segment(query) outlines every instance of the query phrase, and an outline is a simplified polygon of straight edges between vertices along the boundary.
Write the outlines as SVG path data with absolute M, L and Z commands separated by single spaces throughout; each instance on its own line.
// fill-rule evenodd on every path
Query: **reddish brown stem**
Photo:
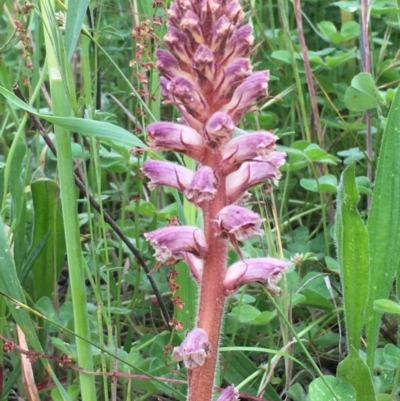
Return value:
M 189 383 L 189 401 L 208 401 L 212 400 L 215 370 L 218 356 L 218 350 L 220 334 L 225 302 L 225 295 L 223 283 L 226 270 L 228 248 L 226 241 L 216 236 L 216 227 L 214 223 L 217 213 L 226 205 L 225 186 L 225 178 L 220 177 L 217 193 L 214 199 L 206 204 L 203 209 L 204 227 L 205 235 L 208 246 L 208 253 L 204 265 L 202 277 L 197 327 L 206 331 L 211 348 L 211 355 L 206 360 L 203 366 L 193 370 L 191 373 Z M 211 151 L 209 157 L 211 167 L 212 166 L 216 172 L 219 162 Z

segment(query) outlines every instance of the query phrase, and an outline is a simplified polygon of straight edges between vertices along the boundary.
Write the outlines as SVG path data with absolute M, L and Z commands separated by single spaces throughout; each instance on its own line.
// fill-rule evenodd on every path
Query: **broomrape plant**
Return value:
M 248 189 L 268 180 L 277 182 L 281 175 L 278 168 L 285 162 L 286 154 L 274 150 L 277 137 L 270 132 L 260 131 L 233 137 L 235 128 L 245 113 L 253 107 L 257 99 L 266 95 L 269 71 L 253 72 L 248 56 L 253 42 L 252 27 L 244 22 L 244 14 L 238 0 L 176 0 L 168 11 L 168 32 L 164 39 L 167 50 L 157 50 L 157 67 L 161 73 L 162 96 L 179 110 L 181 117 L 179 123 L 161 122 L 150 124 L 147 131 L 152 148 L 180 152 L 195 160 L 198 164 L 195 171 L 170 162 L 150 160 L 143 163 L 143 171 L 150 180 L 149 189 L 163 185 L 181 190 L 188 200 L 203 210 L 204 230 L 191 226 L 170 226 L 145 234 L 155 250 L 155 257 L 161 263 L 185 260 L 199 286 L 200 297 L 196 327 L 190 331 L 181 346 L 174 348 L 173 358 L 183 362 L 189 372 L 189 401 L 212 400 L 213 387 L 221 325 L 226 297 L 233 293 L 243 284 L 255 281 L 267 281 L 273 289 L 290 263 L 272 258 L 242 259 L 227 269 L 227 254 L 229 241 L 240 254 L 237 242 L 261 235 L 263 218 L 242 205 L 250 195 Z M 218 401 L 238 400 L 238 391 L 231 385 L 220 394 Z

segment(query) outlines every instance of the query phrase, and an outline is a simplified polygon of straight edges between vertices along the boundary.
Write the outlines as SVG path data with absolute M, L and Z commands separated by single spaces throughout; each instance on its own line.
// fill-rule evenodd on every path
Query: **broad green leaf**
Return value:
M 79 133 L 83 135 L 92 136 L 98 139 L 129 148 L 141 147 L 145 147 L 145 144 L 133 134 L 122 128 L 113 124 L 107 122 L 71 117 L 57 117 L 39 113 L 32 107 L 21 100 L 8 90 L 0 86 L 0 93 L 12 104 L 41 118 L 70 131 Z
M 338 366 L 337 374 L 340 379 L 352 384 L 356 392 L 356 401 L 375 401 L 375 393 L 372 381 L 371 373 L 368 367 L 356 350 L 352 349 L 351 352 Z
M 342 25 L 341 29 L 341 33 L 345 41 L 355 38 L 359 36 L 360 29 L 360 25 L 357 22 L 353 21 L 348 21 Z
M 386 299 L 391 291 L 393 282 L 400 264 L 400 144 L 400 130 L 399 126 L 400 116 L 400 91 L 398 90 L 391 106 L 382 140 L 377 166 L 375 182 L 370 213 L 367 226 L 370 244 L 370 273 L 369 296 L 366 310 L 367 351 L 368 367 L 372 368 L 381 315 L 374 310 L 374 301 L 378 299 Z
M 361 72 L 353 78 L 351 82 L 351 86 L 347 88 L 345 95 L 344 101 L 347 108 L 352 111 L 365 111 L 377 107 L 379 101 L 383 101 L 377 89 L 374 81 L 370 73 Z
M 251 321 L 255 319 L 261 314 L 260 310 L 248 304 L 244 304 L 239 307 L 234 307 L 230 313 L 228 313 L 228 316 L 230 316 L 236 319 L 237 319 L 242 323 L 246 323 Z
M 292 60 L 289 51 L 285 50 L 278 50 L 273 52 L 272 51 L 271 57 L 275 59 L 283 62 L 290 65 Z
M 90 0 L 69 0 L 67 4 L 68 4 L 64 39 L 64 43 L 67 59 L 69 61 L 71 60 L 74 50 L 80 35 L 83 23 Z
M 356 401 L 356 392 L 353 386 L 346 382 L 341 381 L 336 378 L 332 376 L 324 376 L 325 381 L 327 381 L 334 393 L 334 395 L 332 392 L 324 382 L 324 380 L 320 377 L 312 381 L 309 387 L 309 397 L 310 401 Z
M 35 291 L 34 300 L 38 300 L 43 297 L 50 297 L 54 290 L 54 285 L 57 281 L 59 276 L 65 259 L 66 247 L 64 233 L 64 229 L 59 196 L 59 188 L 56 182 L 48 179 L 40 179 L 32 182 L 31 188 L 34 216 L 34 231 L 31 251 L 37 246 L 45 235 L 49 235 L 45 246 L 32 268 L 34 287 Z
M 323 194 L 324 192 L 331 193 L 336 193 L 337 189 L 337 178 L 333 175 L 329 174 L 318 178 L 318 180 L 314 179 L 306 179 L 304 178 L 300 180 L 300 185 L 307 190 L 314 192 L 319 192 L 320 190 Z
M 358 351 L 360 347 L 360 338 L 364 323 L 364 314 L 368 292 L 369 276 L 369 248 L 368 233 L 364 223 L 357 209 L 357 204 L 359 200 L 359 195 L 355 180 L 355 167 L 351 164 L 342 174 L 338 192 L 335 232 L 338 257 L 342 281 L 347 340 L 347 345 L 349 349 L 354 349 Z
M 325 59 L 326 65 L 330 68 L 334 68 L 351 59 L 353 59 L 357 57 L 356 53 L 353 51 L 349 52 L 348 50 L 348 52 L 336 53 L 335 54 L 331 56 L 327 56 Z

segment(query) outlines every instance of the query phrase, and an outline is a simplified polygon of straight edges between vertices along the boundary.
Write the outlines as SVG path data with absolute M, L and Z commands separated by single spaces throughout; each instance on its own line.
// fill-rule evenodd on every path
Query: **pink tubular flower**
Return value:
M 232 100 L 222 108 L 222 111 L 226 112 L 231 116 L 234 123 L 237 123 L 241 118 L 254 104 L 257 98 L 267 95 L 268 82 L 269 78 L 269 71 L 261 71 L 252 74 L 241 83 L 235 90 L 232 96 Z
M 237 240 L 243 241 L 254 236 L 261 235 L 263 234 L 263 230 L 261 229 L 261 225 L 264 220 L 256 213 L 243 207 L 235 205 L 230 205 L 225 207 L 218 213 L 216 221 L 220 235 L 234 235 Z
M 215 72 L 215 61 L 213 53 L 209 47 L 205 45 L 200 45 L 196 51 L 194 55 L 193 62 L 195 69 L 204 76 L 211 82 L 213 80 Z
M 229 96 L 240 83 L 252 73 L 252 68 L 250 62 L 247 58 L 240 58 L 235 60 L 224 68 L 223 75 L 220 81 L 217 85 L 219 90 L 220 96 L 223 95 L 225 97 Z
M 269 179 L 275 181 L 279 179 L 281 175 L 279 168 L 285 161 L 286 154 L 282 152 L 272 152 L 268 162 L 256 161 L 243 163 L 238 170 L 228 175 L 226 181 L 226 190 L 228 203 L 233 203 L 242 198 L 244 193 L 250 188 L 263 182 L 264 180 Z
M 154 189 L 156 186 L 163 185 L 175 188 L 183 192 L 189 185 L 193 178 L 194 174 L 190 169 L 172 163 L 155 160 L 149 160 L 143 163 L 142 170 L 146 176 L 150 178 L 150 182 L 147 184 L 150 190 Z
M 182 252 L 188 252 L 200 257 L 204 257 L 207 251 L 207 246 L 203 231 L 196 227 L 190 226 L 168 226 L 143 235 L 151 244 L 155 250 L 155 258 L 159 261 L 164 263 L 173 260 L 182 259 L 183 257 Z
M 291 263 L 277 259 L 268 257 L 266 258 L 261 258 L 249 259 L 237 262 L 230 266 L 225 276 L 224 283 L 226 292 L 229 293 L 236 291 L 241 285 L 252 282 L 261 281 L 267 281 L 271 289 L 279 292 L 277 284 L 281 278 L 281 273 L 289 267 Z
M 223 390 L 219 396 L 216 401 L 239 401 L 239 393 L 237 389 L 232 385 Z
M 166 122 L 156 122 L 149 125 L 146 130 L 149 136 L 150 145 L 154 148 L 170 150 L 180 152 L 186 154 L 196 160 L 201 160 L 204 153 L 204 146 L 202 138 L 197 131 L 185 125 Z
M 206 359 L 210 353 L 210 345 L 207 334 L 204 330 L 199 328 L 195 328 L 187 334 L 187 336 L 183 342 L 181 346 L 174 348 L 172 355 L 173 358 L 178 361 L 183 361 L 186 368 L 190 369 L 194 369 L 199 367 L 203 365 Z
M 227 164 L 232 165 L 246 161 L 249 161 L 254 159 L 264 161 L 268 161 L 271 153 L 274 150 L 275 142 L 278 138 L 270 132 L 262 131 L 258 132 L 252 132 L 252 133 L 239 136 L 233 139 L 226 144 L 223 149 L 223 161 Z
M 204 201 L 210 200 L 214 198 L 216 191 L 216 187 L 217 181 L 213 171 L 209 166 L 203 166 L 196 171 L 192 180 L 190 184 L 186 190 L 185 189 L 185 194 L 188 200 L 196 204 L 198 204 Z

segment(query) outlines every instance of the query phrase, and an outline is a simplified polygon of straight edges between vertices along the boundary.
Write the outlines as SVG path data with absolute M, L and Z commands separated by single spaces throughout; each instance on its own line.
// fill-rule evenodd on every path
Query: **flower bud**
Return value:
M 205 77 L 210 81 L 212 81 L 214 77 L 215 69 L 214 57 L 213 53 L 209 47 L 205 45 L 200 45 L 194 55 L 193 62 L 196 71 Z
M 179 361 L 183 361 L 186 368 L 190 369 L 194 369 L 199 367 L 203 365 L 206 359 L 210 353 L 210 345 L 207 334 L 204 330 L 199 328 L 195 328 L 187 334 L 187 336 L 183 342 L 181 346 L 175 347 L 173 351 L 172 356 L 175 360 Z
M 238 85 L 246 78 L 252 74 L 252 68 L 249 60 L 245 58 L 240 58 L 235 60 L 224 68 L 223 73 L 218 85 L 217 84 L 218 92 L 221 98 L 222 96 L 226 98 L 231 95 Z
M 269 161 L 269 158 L 275 146 L 275 142 L 278 138 L 270 132 L 261 131 L 259 132 L 254 132 L 236 137 L 228 142 L 223 149 L 223 163 L 229 166 L 246 161 L 254 160 Z
M 239 200 L 248 189 L 261 183 L 266 179 L 270 179 L 275 182 L 280 178 L 281 174 L 279 170 L 279 167 L 284 164 L 285 160 L 286 154 L 282 152 L 272 152 L 270 157 L 267 162 L 260 161 L 246 162 L 243 163 L 238 170 L 228 175 L 226 181 L 226 187 L 227 201 L 229 204 L 234 203 Z
M 158 49 L 156 52 L 157 61 L 156 66 L 163 76 L 170 80 L 176 76 L 180 76 L 184 74 L 184 72 L 180 68 L 179 64 L 175 57 L 169 52 L 164 50 Z
M 202 116 L 206 115 L 207 105 L 201 95 L 199 90 L 195 86 L 194 84 L 185 78 L 181 77 L 176 77 L 171 80 L 167 86 L 167 90 L 172 94 L 175 99 L 175 103 L 182 103 L 184 107 L 190 111 L 194 116 Z
M 156 122 L 149 125 L 146 130 L 149 136 L 150 145 L 154 148 L 163 149 L 180 152 L 186 154 L 190 157 L 197 160 L 201 160 L 204 153 L 204 146 L 202 138 L 197 131 L 185 125 L 166 122 Z
M 269 71 L 261 71 L 253 74 L 246 78 L 234 91 L 231 101 L 222 108 L 222 110 L 229 114 L 234 122 L 234 123 L 238 122 L 241 118 L 254 104 L 257 98 L 267 95 L 268 82 L 269 76 Z
M 213 28 L 213 32 L 211 38 L 211 48 L 213 52 L 225 52 L 225 47 L 229 37 L 231 33 L 234 28 L 231 21 L 224 15 L 222 15 L 215 24 Z
M 203 231 L 196 227 L 190 226 L 168 226 L 143 235 L 149 241 L 155 250 L 155 258 L 159 261 L 164 263 L 173 260 L 182 259 L 184 252 L 192 253 L 200 257 L 204 257 L 207 251 L 207 246 Z
M 223 208 L 217 215 L 216 223 L 218 228 L 219 234 L 222 236 L 234 236 L 238 241 L 243 241 L 254 236 L 261 235 L 263 234 L 263 230 L 261 229 L 261 225 L 264 220 L 258 214 L 253 212 L 250 210 L 240 206 L 234 205 L 230 205 Z
M 197 16 L 193 11 L 189 10 L 188 9 L 185 13 L 185 14 L 180 23 L 180 25 L 181 29 L 191 36 L 198 44 L 203 44 L 204 40 L 200 24 L 200 22 Z
M 239 393 L 237 389 L 232 385 L 223 390 L 219 396 L 216 401 L 239 401 Z
M 193 178 L 194 174 L 191 170 L 182 166 L 173 163 L 154 160 L 149 160 L 143 163 L 142 170 L 146 176 L 151 179 L 148 185 L 150 190 L 154 189 L 156 186 L 163 185 L 178 189 L 178 190 L 183 191 L 188 187 Z
M 243 22 L 244 18 L 244 15 L 243 10 L 238 1 L 239 0 L 230 0 L 232 1 L 228 1 L 226 7 L 225 12 L 227 16 L 236 26 L 240 26 Z
M 277 284 L 281 278 L 281 273 L 290 266 L 291 262 L 283 261 L 278 259 L 266 257 L 268 258 L 261 258 L 249 259 L 237 262 L 230 266 L 226 273 L 224 281 L 224 286 L 227 293 L 235 292 L 241 285 L 252 282 L 261 281 L 267 281 L 272 290 L 279 292 L 279 288 Z
M 189 64 L 191 63 L 191 58 L 185 46 L 187 41 L 186 35 L 176 28 L 170 24 L 168 24 L 168 31 L 164 38 L 164 42 L 173 55 L 180 61 Z
M 196 204 L 213 199 L 217 190 L 216 191 L 217 180 L 212 169 L 207 166 L 203 166 L 196 171 L 192 180 L 189 186 L 185 191 L 185 194 L 188 200 Z
M 247 57 L 249 53 L 254 40 L 252 33 L 252 26 L 248 24 L 234 31 L 234 32 L 227 44 L 227 46 L 223 53 L 227 55 L 223 62 L 228 63 L 237 58 L 243 57 Z

